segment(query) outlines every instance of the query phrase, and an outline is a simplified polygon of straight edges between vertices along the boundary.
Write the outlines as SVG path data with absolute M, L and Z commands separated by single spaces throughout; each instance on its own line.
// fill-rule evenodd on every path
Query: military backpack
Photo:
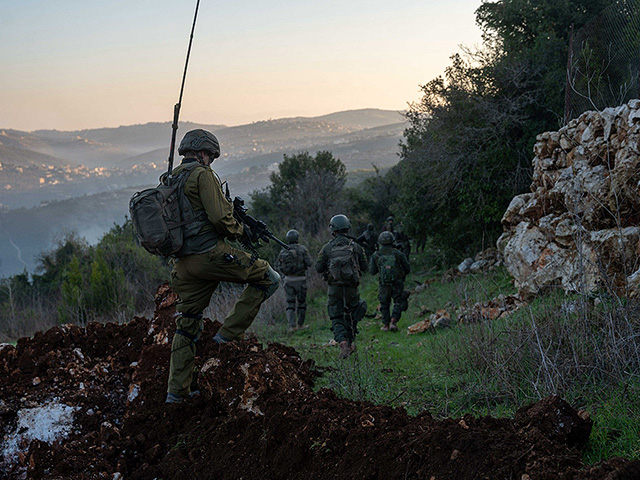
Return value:
M 378 254 L 378 258 L 379 280 L 380 284 L 385 285 L 391 285 L 398 280 L 398 270 L 397 266 L 396 257 L 394 253 L 389 254 Z
M 329 259 L 329 275 L 330 283 L 336 285 L 357 285 L 359 280 L 359 274 L 360 272 L 352 240 L 349 240 L 349 243 L 340 245 L 333 245 L 331 251 Z
M 156 187 L 135 193 L 130 200 L 129 209 L 134 229 L 139 242 L 148 252 L 163 257 L 167 257 L 178 254 L 183 245 L 184 238 L 191 236 L 197 233 L 208 221 L 205 211 L 195 212 L 184 192 L 184 185 L 191 171 L 200 164 L 194 162 L 188 164 L 174 177 L 161 179 L 161 183 Z
M 293 275 L 298 273 L 302 270 L 303 272 L 305 268 L 301 268 L 301 260 L 304 261 L 302 252 L 297 249 L 295 245 L 292 245 L 290 251 L 283 248 L 279 255 L 278 261 L 280 270 L 282 274 L 287 275 Z

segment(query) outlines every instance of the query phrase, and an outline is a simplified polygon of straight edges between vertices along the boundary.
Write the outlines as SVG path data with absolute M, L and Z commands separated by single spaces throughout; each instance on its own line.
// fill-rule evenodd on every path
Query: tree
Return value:
M 378 227 L 383 225 L 387 217 L 393 214 L 402 217 L 404 213 L 404 206 L 398 203 L 399 187 L 401 183 L 402 169 L 396 165 L 390 169 L 386 175 L 381 174 L 378 168 L 374 166 L 376 175 L 363 181 L 355 187 L 346 189 L 346 195 L 350 205 L 349 210 L 354 213 L 350 218 L 353 224 L 362 224 L 373 223 Z M 406 231 L 411 235 L 416 232 Z
M 483 32 L 483 46 L 475 51 L 467 49 L 452 57 L 452 62 L 443 75 L 422 86 L 422 99 L 411 104 L 407 116 L 409 124 L 401 150 L 400 167 L 403 171 L 399 202 L 412 224 L 424 229 L 447 250 L 452 261 L 462 253 L 472 253 L 493 243 L 501 232 L 500 220 L 512 197 L 529 189 L 532 149 L 537 134 L 556 129 L 562 120 L 568 37 L 571 23 L 577 27 L 612 1 L 558 0 L 501 0 L 483 3 L 476 13 L 478 22 Z
M 284 154 L 284 160 L 278 165 L 278 171 L 271 174 L 271 185 L 262 191 L 251 193 L 252 209 L 260 216 L 268 216 L 272 222 L 282 223 L 312 235 L 316 234 L 321 228 L 328 224 L 328 219 L 335 213 L 340 201 L 347 175 L 345 165 L 329 151 L 320 151 L 313 157 L 306 151 L 291 156 Z

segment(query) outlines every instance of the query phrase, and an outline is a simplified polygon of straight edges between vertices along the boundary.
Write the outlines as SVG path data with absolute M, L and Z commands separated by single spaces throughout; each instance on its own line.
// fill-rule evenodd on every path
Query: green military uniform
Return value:
M 408 236 L 405 232 L 405 229 L 403 223 L 400 223 L 396 230 L 394 234 L 398 247 L 407 258 L 407 260 L 409 259 L 411 248 L 410 244 L 410 240 Z
M 202 312 L 209 304 L 212 295 L 221 281 L 248 284 L 233 308 L 226 317 L 218 334 L 225 342 L 240 338 L 256 317 L 262 302 L 277 288 L 278 278 L 266 261 L 252 258 L 250 254 L 226 244 L 225 239 L 236 240 L 243 235 L 243 226 L 237 222 L 233 215 L 233 207 L 223 194 L 220 181 L 210 168 L 200 165 L 192 170 L 184 186 L 184 192 L 195 212 L 205 211 L 208 221 L 197 234 L 184 239 L 184 244 L 174 261 L 172 275 L 172 287 L 179 297 L 176 322 L 177 327 L 172 346 L 168 390 L 170 394 L 184 396 L 188 394 L 192 380 L 195 354 L 195 345 L 203 327 Z M 185 158 L 180 166 L 173 170 L 174 177 L 191 162 L 196 162 L 196 158 Z
M 389 327 L 392 318 L 399 322 L 402 311 L 406 310 L 406 298 L 404 298 L 404 281 L 406 276 L 410 271 L 410 265 L 405 255 L 391 245 L 380 245 L 379 250 L 374 253 L 369 262 L 369 272 L 374 275 L 380 272 L 381 256 L 391 255 L 395 256 L 396 280 L 390 284 L 383 284 L 381 275 L 379 281 L 378 296 L 383 325 Z M 394 304 L 392 315 L 390 312 L 390 307 L 392 299 Z
M 329 284 L 327 308 L 332 324 L 335 342 L 347 341 L 351 345 L 355 339 L 357 322 L 363 317 L 366 310 L 366 303 L 360 300 L 358 289 L 359 278 L 350 284 L 339 284 L 333 281 L 329 272 L 331 252 L 334 247 L 348 244 L 352 245 L 358 270 L 358 278 L 361 271 L 366 271 L 367 264 L 364 252 L 361 246 L 350 238 L 342 234 L 338 234 L 330 242 L 323 246 L 318 256 L 315 267 L 319 273 L 324 274 Z
M 312 264 L 312 259 L 306 247 L 298 243 L 289 244 L 290 250 L 282 249 L 276 261 L 276 268 L 283 277 L 283 283 L 287 305 L 286 310 L 287 321 L 290 329 L 296 328 L 296 313 L 297 315 L 297 326 L 302 327 L 304 323 L 306 315 L 306 298 L 307 294 L 306 271 Z M 289 258 L 294 258 L 294 264 L 290 266 Z
M 368 224 L 366 229 L 361 235 L 356 238 L 356 242 L 358 242 L 363 248 L 365 252 L 367 258 L 371 258 L 376 249 L 377 245 L 377 238 L 378 236 L 375 232 L 373 224 Z

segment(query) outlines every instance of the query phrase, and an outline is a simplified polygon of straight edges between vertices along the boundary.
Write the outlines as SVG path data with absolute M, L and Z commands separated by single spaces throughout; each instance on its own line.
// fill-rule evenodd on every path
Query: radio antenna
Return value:
M 170 149 L 168 161 L 168 177 L 171 178 L 173 166 L 176 138 L 178 127 L 178 122 L 181 105 L 185 84 L 190 54 L 194 35 L 200 0 L 197 0 L 193 21 L 189 42 L 183 74 L 182 81 L 178 103 L 174 107 L 174 111 L 172 127 L 172 132 Z

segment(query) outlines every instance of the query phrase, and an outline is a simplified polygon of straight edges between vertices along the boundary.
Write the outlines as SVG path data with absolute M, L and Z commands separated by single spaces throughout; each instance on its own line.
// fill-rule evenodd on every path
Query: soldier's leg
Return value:
M 404 298 L 404 282 L 399 282 L 394 284 L 392 293 L 393 303 L 393 308 L 392 317 L 399 321 L 402 314 L 403 308 L 406 301 Z
M 380 310 L 382 317 L 382 321 L 383 325 L 388 327 L 390 323 L 390 314 L 391 292 L 391 287 L 386 285 L 379 285 L 378 296 L 380 303 Z
M 303 326 L 305 320 L 307 304 L 306 303 L 307 292 L 307 288 L 305 283 L 300 285 L 297 294 L 297 308 L 298 306 L 297 315 L 297 323 L 299 327 Z
M 182 396 L 188 394 L 192 379 L 196 349 L 196 343 L 202 329 L 202 311 L 208 306 L 211 296 L 218 285 L 218 281 L 204 281 L 190 274 L 189 266 L 192 261 L 200 261 L 189 257 L 176 261 L 172 273 L 172 288 L 179 298 L 177 306 L 178 313 L 176 319 L 176 333 L 173 339 L 171 352 L 168 385 L 168 393 Z
M 346 313 L 345 317 L 347 321 L 347 339 L 351 345 L 355 339 L 357 332 L 358 311 L 361 305 L 358 288 L 357 286 L 349 287 L 344 288 L 344 301 Z
M 295 327 L 296 319 L 295 321 L 296 299 L 296 290 L 293 285 L 285 283 L 284 286 L 286 301 L 286 315 L 288 326 L 291 329 Z
M 327 308 L 329 317 L 332 323 L 332 329 L 334 336 L 334 340 L 339 343 L 346 340 L 349 341 L 349 325 L 345 318 L 343 287 L 339 286 L 328 286 L 328 293 Z
M 196 348 L 196 343 L 202 330 L 203 324 L 201 315 L 179 314 L 176 320 L 177 328 L 172 342 L 169 373 L 168 387 L 167 391 L 172 394 L 183 396 L 189 394 L 193 376 Z
M 261 303 L 276 291 L 280 282 L 280 277 L 269 265 L 266 261 L 259 259 L 253 260 L 248 253 L 234 248 L 219 240 L 215 248 L 206 254 L 206 260 L 198 263 L 192 262 L 190 265 L 192 274 L 204 280 L 222 281 L 248 284 L 231 311 L 226 317 L 223 325 L 218 333 L 226 342 L 240 337 L 253 321 L 259 310 Z

